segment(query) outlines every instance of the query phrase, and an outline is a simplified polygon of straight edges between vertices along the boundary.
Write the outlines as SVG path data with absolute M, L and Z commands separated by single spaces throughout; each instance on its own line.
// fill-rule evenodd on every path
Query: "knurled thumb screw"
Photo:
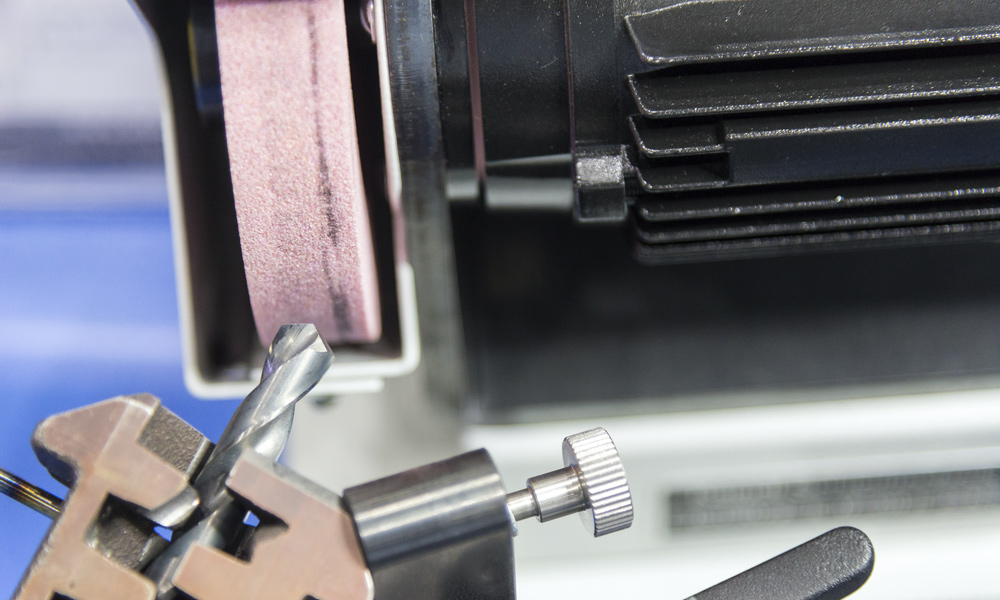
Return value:
M 507 495 L 506 500 L 509 513 L 514 522 L 533 516 L 544 522 L 575 513 L 580 513 L 586 528 L 596 537 L 628 528 L 633 521 L 633 509 L 630 491 L 622 463 L 611 437 L 602 427 L 565 437 L 562 448 L 564 468 L 527 479 L 526 488 Z

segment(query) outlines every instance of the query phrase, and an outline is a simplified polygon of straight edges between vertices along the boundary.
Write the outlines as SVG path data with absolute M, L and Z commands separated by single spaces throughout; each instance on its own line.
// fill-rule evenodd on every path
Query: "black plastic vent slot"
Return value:
M 778 110 L 811 109 L 838 106 L 966 97 L 1000 93 L 1000 62 L 994 54 L 895 60 L 890 57 L 882 61 L 800 67 L 769 68 L 768 63 L 736 63 L 738 70 L 676 75 L 663 71 L 629 76 L 628 83 L 641 114 L 651 118 L 673 118 L 704 115 L 723 115 Z
M 634 221 L 637 256 L 646 263 L 667 263 L 839 249 L 846 247 L 863 247 L 980 239 L 1000 231 L 1000 171 L 959 177 L 908 180 L 903 178 L 878 183 L 860 182 L 848 186 L 825 184 L 807 188 L 766 188 L 747 193 L 711 193 L 664 198 L 636 205 Z
M 637 229 L 639 238 L 643 243 L 655 244 L 808 234 L 907 227 L 926 227 L 945 224 L 953 224 L 1000 219 L 1000 208 L 992 203 L 980 204 L 967 202 L 954 205 L 939 203 L 927 205 L 904 205 L 888 208 L 869 209 L 861 211 L 849 209 L 845 210 L 782 214 L 768 219 L 730 218 L 678 224 L 659 224 L 642 226 Z
M 663 192 L 714 186 L 752 186 L 792 182 L 866 178 L 890 174 L 938 173 L 988 168 L 1000 162 L 1000 101 L 937 106 L 917 105 L 908 107 L 812 114 L 789 113 L 763 117 L 724 119 L 715 126 L 663 126 L 633 117 L 629 122 L 642 160 L 637 161 L 637 178 L 648 192 Z M 688 173 L 674 174 L 680 160 L 717 162 L 715 173 L 725 173 L 725 178 L 695 179 Z
M 966 199 L 990 199 L 1000 196 L 1000 172 L 982 172 L 949 176 L 883 178 L 848 183 L 833 183 L 792 186 L 715 190 L 700 193 L 664 194 L 645 199 L 636 206 L 635 214 L 641 222 L 677 222 L 718 218 L 747 217 L 792 214 L 811 211 L 836 210 L 852 207 L 860 211 L 881 206 L 905 204 L 933 204 L 939 202 Z
M 944 2 L 938 0 L 824 0 L 805 2 L 798 0 L 757 0 L 737 2 L 722 0 L 704 0 L 696 2 L 678 2 L 660 9 L 626 17 L 626 26 L 642 61 L 653 66 L 762 57 L 870 50 L 874 48 L 912 48 L 1000 40 L 1000 12 L 994 0 L 964 0 L 960 2 Z
M 709 0 L 672 5 L 625 19 L 640 61 L 654 69 L 627 76 L 637 112 L 626 123 L 632 142 L 624 152 L 638 257 L 647 262 L 673 262 L 840 248 L 984 238 L 995 234 L 1000 220 L 1000 44 L 1000 5 L 979 0 L 944 10 L 933 0 L 800 3 L 792 0 L 750 0 L 735 3 Z

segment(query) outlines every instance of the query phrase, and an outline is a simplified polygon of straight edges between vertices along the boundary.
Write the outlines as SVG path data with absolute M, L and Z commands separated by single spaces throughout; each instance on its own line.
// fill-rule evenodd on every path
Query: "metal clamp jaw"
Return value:
M 542 520 L 586 510 L 596 535 L 627 527 L 632 519 L 631 500 L 621 464 L 608 434 L 602 428 L 567 438 L 564 449 L 566 468 L 529 480 L 529 487 L 508 497 L 487 451 L 479 450 L 347 490 L 343 499 L 274 464 L 289 434 L 294 404 L 318 382 L 334 357 L 312 325 L 282 326 L 270 348 L 260 383 L 241 404 L 216 445 L 146 395 L 119 397 L 48 418 L 36 430 L 32 443 L 42 463 L 71 490 L 65 502 L 51 496 L 45 508 L 55 522 L 15 593 L 15 599 L 49 600 L 53 595 L 78 600 L 116 600 L 194 598 L 198 600 L 261 599 L 370 600 L 377 589 L 379 598 L 514 598 L 513 545 L 515 519 L 535 514 Z M 26 495 L 27 483 L 10 478 L 2 487 L 29 504 L 47 497 L 39 491 Z M 260 519 L 257 527 L 245 524 L 249 513 Z
M 76 600 L 166 600 L 175 598 L 265 600 L 373 600 L 513 600 L 515 594 L 513 547 L 517 521 L 533 515 L 543 522 L 578 512 L 595 537 L 629 527 L 633 517 L 631 496 L 619 455 L 608 433 L 599 427 L 564 439 L 562 469 L 528 479 L 527 488 L 508 494 L 488 453 L 481 449 L 345 490 L 343 499 L 275 463 L 289 431 L 294 403 L 318 381 L 332 357 L 313 326 L 284 326 L 272 345 L 260 384 L 242 403 L 216 446 L 148 395 L 120 397 L 50 417 L 39 425 L 32 440 L 37 454 L 53 475 L 72 489 L 64 502 L 41 493 L 22 481 L 0 478 L 0 490 L 44 509 L 56 519 L 13 597 L 19 600 L 48 600 L 54 596 Z M 874 559 L 869 540 L 858 530 L 840 528 L 698 595 L 699 600 L 843 598 L 867 580 Z M 164 538 L 153 527 L 157 524 L 173 532 Z M 260 519 L 256 527 L 245 523 L 249 513 Z

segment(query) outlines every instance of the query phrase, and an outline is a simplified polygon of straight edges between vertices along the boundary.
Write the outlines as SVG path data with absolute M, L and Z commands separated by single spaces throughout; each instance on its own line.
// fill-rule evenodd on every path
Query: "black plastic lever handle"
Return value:
M 874 562 L 874 551 L 870 539 L 860 530 L 849 527 L 842 527 L 828 532 L 723 582 L 691 597 L 686 600 L 840 600 L 860 588 L 870 576 Z

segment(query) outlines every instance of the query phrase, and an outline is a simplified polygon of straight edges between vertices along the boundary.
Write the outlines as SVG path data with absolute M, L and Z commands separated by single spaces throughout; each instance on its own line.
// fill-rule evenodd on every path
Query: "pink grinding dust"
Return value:
M 343 0 L 214 0 L 229 158 L 246 276 L 259 336 L 266 347 L 283 323 L 314 323 L 328 342 L 375 342 L 381 335 L 378 292 L 370 228 L 362 179 L 349 69 Z

